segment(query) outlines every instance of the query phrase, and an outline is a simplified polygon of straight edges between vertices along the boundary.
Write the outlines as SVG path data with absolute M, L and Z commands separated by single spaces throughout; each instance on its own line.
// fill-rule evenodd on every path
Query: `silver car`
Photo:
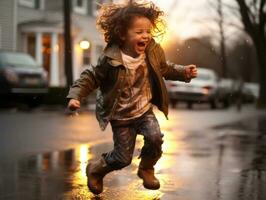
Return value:
M 9 98 L 13 97 L 26 99 L 29 104 L 33 105 L 39 103 L 39 99 L 45 95 L 48 91 L 48 84 L 47 73 L 42 67 L 38 65 L 32 57 L 27 54 L 19 52 L 1 51 L 0 52 L 0 96 L 4 98 Z
M 176 104 L 178 101 L 183 101 L 187 103 L 188 108 L 192 108 L 193 103 L 209 103 L 212 109 L 213 109 L 217 108 L 219 101 L 220 96 L 219 93 L 218 86 L 219 82 L 218 77 L 214 70 L 202 68 L 198 68 L 198 74 L 197 78 L 193 79 L 192 79 L 190 83 L 186 83 L 177 81 L 167 81 L 166 84 L 168 91 L 171 104 L 172 104 L 174 108 Z

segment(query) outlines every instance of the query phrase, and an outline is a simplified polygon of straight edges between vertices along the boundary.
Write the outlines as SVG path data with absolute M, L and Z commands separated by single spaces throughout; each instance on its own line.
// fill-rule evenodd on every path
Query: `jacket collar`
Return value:
M 108 60 L 109 64 L 110 64 L 115 67 L 120 66 L 118 65 L 123 65 L 123 62 L 122 57 L 119 46 L 116 44 L 107 44 L 103 52 L 105 56 L 109 58 Z M 149 52 L 156 46 L 156 43 L 153 38 L 147 47 L 145 51 L 147 56 L 148 54 L 149 56 Z

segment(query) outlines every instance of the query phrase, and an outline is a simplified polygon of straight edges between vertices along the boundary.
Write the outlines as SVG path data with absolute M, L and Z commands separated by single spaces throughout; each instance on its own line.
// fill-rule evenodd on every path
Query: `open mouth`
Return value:
M 142 48 L 146 46 L 146 43 L 144 42 L 139 42 L 137 43 L 138 47 L 142 47 Z

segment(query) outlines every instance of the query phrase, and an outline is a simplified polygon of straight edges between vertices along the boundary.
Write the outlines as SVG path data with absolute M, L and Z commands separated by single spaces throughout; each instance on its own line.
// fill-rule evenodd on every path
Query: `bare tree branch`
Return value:
M 246 31 L 255 38 L 256 36 L 254 35 L 256 35 L 254 30 L 254 26 L 250 18 L 249 12 L 249 8 L 248 8 L 246 3 L 245 0 L 236 0 L 238 3 L 240 8 L 240 12 L 245 28 Z
M 264 28 L 266 21 L 266 14 L 263 9 L 265 5 L 266 0 L 261 0 L 259 10 L 259 23 L 263 24 L 262 25 L 262 27 L 261 25 L 262 29 L 264 29 Z M 263 31 L 264 31 L 264 30 L 260 30 Z

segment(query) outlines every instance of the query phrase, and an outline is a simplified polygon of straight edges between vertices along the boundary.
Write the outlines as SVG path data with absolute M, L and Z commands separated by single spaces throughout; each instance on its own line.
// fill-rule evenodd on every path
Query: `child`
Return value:
M 159 181 L 154 175 L 154 166 L 161 156 L 162 152 L 161 148 L 163 135 L 160 130 L 159 124 L 152 110 L 152 105 L 156 105 L 167 117 L 168 113 L 168 97 L 166 88 L 163 79 L 176 80 L 188 82 L 198 74 L 195 65 L 182 66 L 166 63 L 165 56 L 161 46 L 154 41 L 153 36 L 154 30 L 161 31 L 157 25 L 163 14 L 153 3 L 145 4 L 130 3 L 125 5 L 113 4 L 103 6 L 97 21 L 97 25 L 103 33 L 107 45 L 96 66 L 85 70 L 71 88 L 68 96 L 69 100 L 68 109 L 75 110 L 80 107 L 80 100 L 85 97 L 92 91 L 97 88 L 96 116 L 103 131 L 109 122 L 112 126 L 114 145 L 114 149 L 110 152 L 102 154 L 101 158 L 94 162 L 89 163 L 86 170 L 88 181 L 88 186 L 91 192 L 98 194 L 103 191 L 103 177 L 108 173 L 114 170 L 122 169 L 131 163 L 133 153 L 137 134 L 142 134 L 144 137 L 144 145 L 141 151 L 141 159 L 138 170 L 138 175 L 143 181 L 144 187 L 148 189 L 159 189 L 160 185 Z

